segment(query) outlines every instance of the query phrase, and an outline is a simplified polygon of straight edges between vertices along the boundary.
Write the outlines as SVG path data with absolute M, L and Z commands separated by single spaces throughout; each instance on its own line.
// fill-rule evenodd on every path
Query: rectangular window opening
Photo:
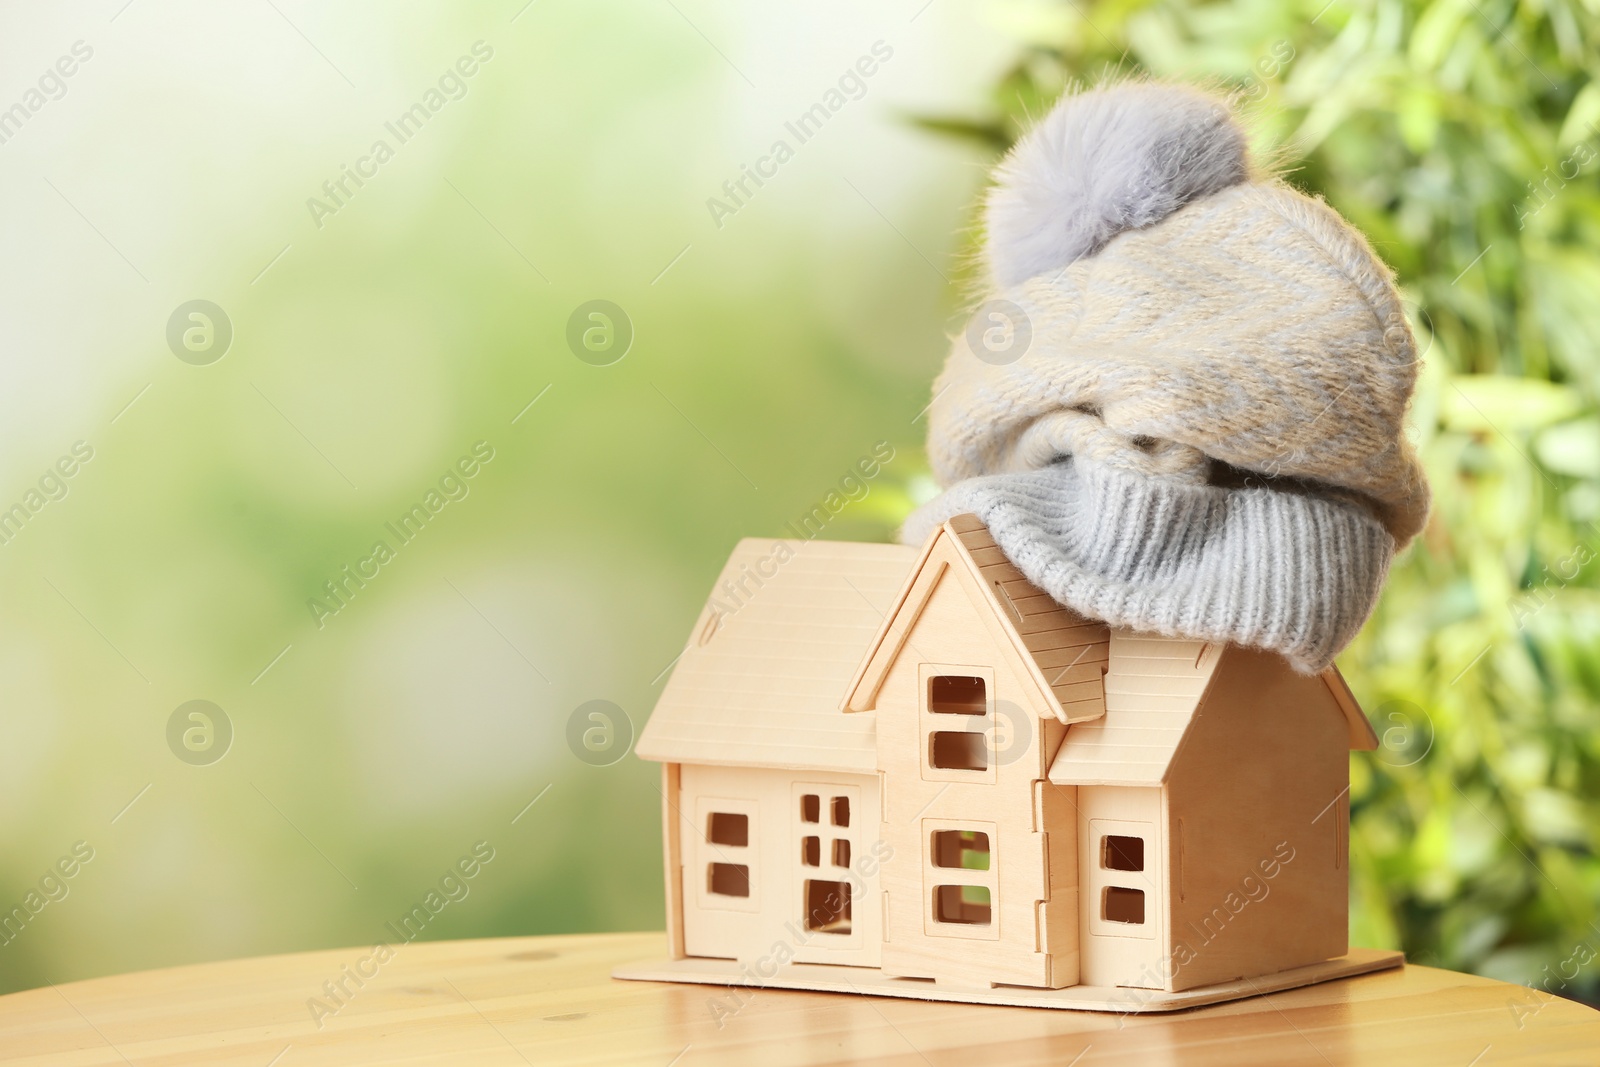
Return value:
M 750 894 L 749 870 L 747 865 L 715 862 L 709 865 L 708 876 L 708 892 L 718 895 L 742 898 L 748 898 Z
M 831 803 L 831 821 L 834 826 L 845 827 L 850 826 L 850 811 L 849 798 L 845 796 L 834 796 Z
M 1102 899 L 1102 918 L 1107 921 L 1128 924 L 1143 924 L 1145 920 L 1145 893 L 1141 890 L 1117 886 L 1110 886 L 1105 888 Z
M 820 838 L 816 836 L 807 836 L 802 838 L 802 865 L 815 867 L 820 866 Z
M 834 867 L 849 868 L 851 859 L 851 846 L 848 839 L 834 839 L 832 843 L 832 863 Z
M 812 931 L 837 934 L 849 934 L 851 930 L 851 888 L 848 882 L 807 879 L 804 883 L 805 917 L 805 929 Z
M 931 712 L 972 715 L 985 715 L 987 710 L 985 680 L 981 677 L 957 675 L 942 675 L 929 678 L 929 696 L 928 707 Z
M 968 925 L 988 925 L 991 921 L 991 901 L 989 888 L 983 886 L 967 885 L 943 885 L 935 887 L 934 894 L 935 917 L 938 922 Z
M 735 847 L 747 847 L 749 843 L 749 819 L 746 814 L 714 812 L 709 815 L 707 839 L 711 844 Z
M 1103 869 L 1119 871 L 1139 872 L 1145 870 L 1145 840 L 1140 836 L 1104 835 L 1102 838 L 1101 859 Z
M 984 771 L 988 769 L 987 739 L 984 734 L 964 731 L 937 731 L 930 735 L 930 765 L 938 769 Z
M 818 795 L 812 794 L 806 794 L 801 797 L 801 820 L 808 823 L 815 823 L 820 822 L 820 799 Z
M 956 830 L 941 830 L 933 832 L 932 847 L 933 864 L 937 867 L 986 871 L 990 869 L 990 847 L 988 834 L 983 832 Z

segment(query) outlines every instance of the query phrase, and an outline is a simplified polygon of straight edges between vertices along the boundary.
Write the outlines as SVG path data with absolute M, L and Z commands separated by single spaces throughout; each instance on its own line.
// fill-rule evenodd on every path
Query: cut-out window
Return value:
M 944 885 L 935 887 L 934 894 L 935 917 L 939 922 L 969 925 L 988 925 L 991 920 L 991 897 L 988 887 L 971 885 Z
M 820 821 L 820 796 L 813 794 L 806 794 L 801 797 L 801 820 L 808 823 L 816 823 Z
M 745 865 L 715 862 L 709 865 L 708 876 L 708 891 L 713 894 L 732 897 L 746 898 L 750 896 L 749 868 Z
M 938 769 L 984 771 L 988 770 L 988 754 L 985 734 L 961 731 L 938 731 L 930 735 L 930 765 Z
M 850 826 L 850 811 L 849 798 L 845 796 L 834 796 L 831 803 L 831 821 L 834 826 L 845 827 Z
M 714 812 L 709 815 L 707 839 L 711 844 L 735 847 L 747 847 L 749 842 L 749 819 L 747 814 Z
M 955 675 L 932 676 L 929 681 L 929 710 L 933 712 L 972 715 L 986 715 L 986 683 L 982 677 Z
M 1128 924 L 1143 924 L 1145 920 L 1145 893 L 1141 890 L 1117 886 L 1109 886 L 1104 889 L 1102 903 L 1102 918 L 1107 921 Z
M 1108 870 L 1138 872 L 1145 870 L 1144 853 L 1144 838 L 1135 836 L 1105 835 L 1102 839 L 1102 867 Z
M 805 929 L 812 931 L 847 935 L 851 930 L 851 888 L 849 882 L 818 880 L 806 880 L 804 884 L 805 912 Z
M 990 847 L 988 834 L 983 832 L 955 830 L 940 830 L 933 833 L 932 849 L 933 863 L 935 867 L 986 871 L 990 869 Z
M 851 847 L 848 839 L 834 839 L 832 843 L 832 864 L 836 867 L 846 868 L 850 866 L 851 854 Z
M 820 845 L 820 838 L 816 836 L 807 836 L 802 838 L 802 865 L 815 867 L 820 865 L 821 850 Z

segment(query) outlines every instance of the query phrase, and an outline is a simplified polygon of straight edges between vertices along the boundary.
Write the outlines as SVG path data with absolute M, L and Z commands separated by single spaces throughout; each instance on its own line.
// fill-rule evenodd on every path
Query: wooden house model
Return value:
M 618 977 L 861 992 L 940 999 L 1129 1011 L 1165 1010 L 1396 966 L 1399 954 L 1347 949 L 1349 751 L 1376 748 L 1376 737 L 1336 669 L 1301 676 L 1277 654 L 1118 630 L 1074 614 L 1025 580 L 974 516 L 944 523 L 920 550 L 895 545 L 745 540 L 734 550 L 636 747 L 639 756 L 663 764 L 667 922 L 672 959 L 618 970 Z

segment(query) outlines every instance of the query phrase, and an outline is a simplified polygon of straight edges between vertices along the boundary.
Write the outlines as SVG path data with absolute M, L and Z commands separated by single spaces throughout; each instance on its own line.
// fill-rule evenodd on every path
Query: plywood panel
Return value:
M 1109 642 L 1096 641 L 1095 643 L 1041 651 L 1032 649 L 1034 661 L 1044 673 L 1047 680 L 1055 680 L 1054 672 L 1063 668 L 1092 665 L 1098 666 L 1102 673 L 1109 658 Z
M 1084 985 L 1052 989 L 1006 987 L 968 989 L 895 977 L 878 970 L 817 966 L 795 966 L 762 983 L 765 987 L 949 1002 L 1112 1013 L 1117 1016 L 1175 1011 L 1261 996 L 1263 1018 L 1280 1018 L 1283 1008 L 1266 995 L 1317 983 L 1403 967 L 1405 957 L 1397 951 L 1354 949 L 1346 956 L 1252 980 L 1236 981 L 1177 992 Z M 619 979 L 737 986 L 744 978 L 735 965 L 726 961 L 694 959 L 620 966 L 612 974 Z M 1231 1032 L 1233 1025 L 1205 1027 L 1203 1038 L 1164 1062 L 1193 1064 L 1200 1048 L 1217 1053 L 1203 1062 L 1234 1067 L 1246 1061 L 1216 1034 Z M 1310 1057 L 1320 1046 L 1300 1044 L 1308 1039 L 1303 1027 L 1296 1033 L 1286 1030 L 1257 1063 L 1323 1063 Z M 998 1039 L 986 1029 L 971 1029 L 982 1036 L 962 1049 L 960 1062 L 993 1062 Z M 1326 1007 L 1306 1016 L 1306 1028 L 1325 1027 L 1344 1014 L 1335 1007 Z M 1078 1055 L 1123 1026 L 1121 1017 L 1095 1021 L 1093 1039 Z M 1040 1044 L 1035 1062 L 1064 1063 L 1054 1045 Z M 1504 1034 L 1504 1013 L 1496 1006 L 1495 1023 L 1483 1025 L 1484 1035 Z M 1141 1046 L 1131 1052 L 1126 1062 L 1151 1063 L 1152 1050 Z M 1284 1048 L 1307 1048 L 1307 1058 L 1284 1060 Z M 881 1062 L 905 1063 L 904 1042 Z M 1438 1010 L 1451 1018 L 1448 1006 Z M 1513 992 L 1524 987 L 1506 985 Z
M 877 966 L 882 942 L 880 868 L 884 845 L 875 832 L 881 823 L 878 776 L 685 765 L 681 771 L 678 832 L 683 856 L 683 916 L 685 952 L 688 956 L 736 959 L 768 970 L 792 961 Z M 844 934 L 814 929 L 806 921 L 805 881 L 848 883 L 850 890 L 850 931 Z M 715 862 L 742 864 L 750 869 L 750 897 L 745 900 L 722 898 L 704 891 L 708 865 Z M 706 812 L 749 813 L 749 845 L 741 850 L 708 839 Z M 820 800 L 813 832 L 820 840 L 816 866 L 804 864 L 799 845 L 801 831 L 798 795 L 815 791 Z M 827 807 L 834 796 L 849 796 L 849 827 L 836 826 Z M 851 855 L 842 867 L 833 863 L 832 842 L 836 839 L 849 839 Z
M 1346 951 L 1348 884 L 1342 829 L 1347 810 L 1349 730 L 1344 716 L 1321 678 L 1298 675 L 1277 655 L 1234 648 L 1227 652 L 1170 772 L 1166 786 L 1175 861 L 1172 991 L 1272 972 L 1342 955 Z
M 1038 830 L 1046 839 L 1045 848 L 1048 876 L 1048 899 L 1040 903 L 1039 941 L 1041 950 L 1050 957 L 1050 986 L 1059 987 L 1077 984 L 1081 978 L 1080 925 L 1080 885 L 1077 808 L 1077 787 L 1055 785 L 1042 779 L 1034 784 L 1035 823 Z
M 1047 695 L 1051 713 L 1062 722 L 1086 721 L 1104 712 L 1099 670 L 1076 668 L 1083 664 L 1105 664 L 1108 630 L 1104 623 L 1089 620 L 1056 603 L 1027 582 L 973 515 L 951 519 L 931 535 L 889 617 L 873 640 L 851 685 L 845 703 L 851 710 L 864 711 L 874 707 L 885 673 L 904 650 L 902 645 L 946 566 L 960 570 L 974 592 L 984 615 L 991 615 L 1003 625 L 1002 637 L 1025 659 L 1027 676 Z M 1018 607 L 1019 600 L 1028 602 L 1026 613 Z
M 1082 958 L 1081 980 L 1088 985 L 1156 989 L 1164 988 L 1163 962 L 1169 929 L 1167 880 L 1168 876 L 1162 798 L 1159 787 L 1137 788 L 1097 786 L 1080 786 L 1077 791 L 1077 809 L 1079 873 L 1083 903 L 1079 933 Z M 1102 839 L 1108 835 L 1133 837 L 1144 841 L 1139 870 L 1110 869 L 1103 859 Z M 1106 893 L 1128 891 L 1140 894 L 1142 922 L 1118 922 L 1107 916 Z
M 732 553 L 636 747 L 641 758 L 689 763 L 871 772 L 875 765 L 872 716 L 841 716 L 838 701 L 918 553 L 905 546 L 746 539 Z
M 1043 851 L 1033 832 L 1032 785 L 1043 773 L 1041 717 L 1050 717 L 1021 653 L 1016 649 L 984 588 L 962 566 L 949 566 L 931 590 L 899 656 L 890 667 L 877 694 L 879 761 L 892 795 L 892 816 L 881 833 L 893 846 L 893 858 L 884 864 L 883 885 L 889 897 L 889 930 L 882 963 L 890 973 L 931 978 L 968 987 L 987 987 L 991 981 L 1043 986 L 1049 979 L 1049 957 L 1036 950 L 1036 903 L 1049 895 Z M 929 769 L 925 761 L 926 735 L 932 729 L 955 728 L 968 717 L 930 713 L 924 708 L 923 695 L 930 663 L 988 678 L 990 706 L 1013 709 L 1008 747 L 992 754 L 985 772 L 952 772 Z M 979 928 L 934 922 L 934 886 L 984 879 L 934 867 L 929 847 L 934 829 L 977 828 L 989 835 L 992 865 L 986 880 L 992 888 L 990 921 Z
M 679 764 L 666 763 L 662 765 L 662 810 L 666 924 L 670 958 L 679 959 L 685 956 L 683 929 L 682 869 L 681 835 L 683 830 L 679 813 L 681 809 L 681 773 Z
M 1104 679 L 1106 714 L 1095 721 L 1072 725 L 1049 771 L 1051 780 L 1059 783 L 1149 785 L 1162 781 L 1207 687 L 1222 650 L 1204 643 L 1116 631 L 1110 633 L 1108 669 Z

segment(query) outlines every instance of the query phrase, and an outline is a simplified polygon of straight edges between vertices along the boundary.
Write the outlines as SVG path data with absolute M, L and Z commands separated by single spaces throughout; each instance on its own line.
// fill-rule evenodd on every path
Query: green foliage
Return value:
M 1364 231 L 1398 274 L 1426 363 L 1413 408 L 1414 438 L 1426 461 L 1436 500 L 1428 531 L 1397 563 L 1377 614 L 1340 664 L 1385 740 L 1379 752 L 1352 760 L 1353 936 L 1358 943 L 1401 946 L 1415 959 L 1593 999 L 1600 988 L 1596 904 L 1600 897 L 1600 736 L 1594 715 L 1600 703 L 1600 540 L 1594 524 L 1600 513 L 1600 164 L 1600 5 L 1556 0 L 1526 3 L 1401 0 L 1218 4 L 1110 2 L 1002 4 L 999 13 L 1026 42 L 1025 55 L 1000 81 L 988 113 L 925 124 L 1002 148 L 1069 85 L 1140 73 L 1224 83 L 1259 130 L 1260 145 L 1293 184 L 1321 196 Z

